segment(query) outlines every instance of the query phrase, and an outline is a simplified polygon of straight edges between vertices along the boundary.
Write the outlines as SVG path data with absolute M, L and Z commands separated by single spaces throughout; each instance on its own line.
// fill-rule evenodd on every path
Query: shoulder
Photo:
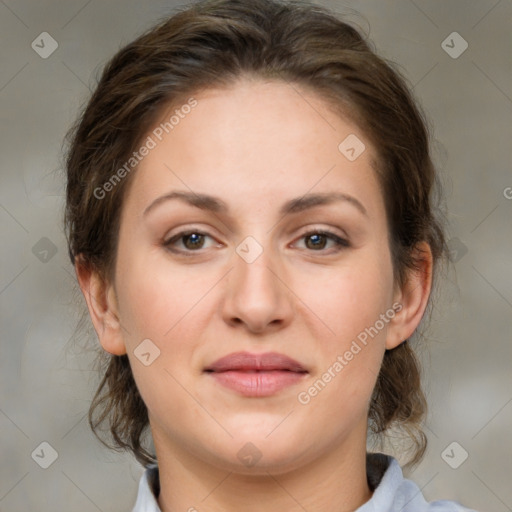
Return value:
M 457 502 L 444 500 L 431 502 L 426 501 L 419 487 L 412 481 L 404 478 L 402 470 L 397 460 L 390 456 L 371 452 L 367 457 L 367 473 L 369 486 L 373 491 L 373 497 L 356 511 L 359 512 L 477 512 L 463 506 Z

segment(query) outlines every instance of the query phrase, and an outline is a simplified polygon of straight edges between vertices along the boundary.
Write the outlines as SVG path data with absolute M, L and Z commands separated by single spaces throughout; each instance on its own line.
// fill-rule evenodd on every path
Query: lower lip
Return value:
M 249 397 L 264 397 L 273 395 L 287 387 L 301 382 L 306 374 L 290 371 L 284 371 L 275 370 L 271 371 L 256 371 L 252 372 L 246 371 L 238 371 L 208 372 L 214 379 L 222 385 L 235 391 L 242 395 Z

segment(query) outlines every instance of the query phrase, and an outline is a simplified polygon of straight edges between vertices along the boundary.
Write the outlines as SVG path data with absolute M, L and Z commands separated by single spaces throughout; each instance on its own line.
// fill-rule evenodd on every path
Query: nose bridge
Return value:
M 269 269 L 277 266 L 276 256 L 269 243 L 264 246 L 257 241 L 253 236 L 248 236 L 236 248 L 237 257 L 235 266 L 239 279 L 243 282 L 243 286 L 256 287 L 260 293 L 264 288 L 268 291 L 273 288 L 275 276 Z
M 236 248 L 235 271 L 238 293 L 243 293 L 246 298 L 252 296 L 256 298 L 261 295 L 268 300 L 275 299 L 280 290 L 274 273 L 279 266 L 278 257 L 271 244 L 270 237 L 267 237 L 263 242 L 263 235 L 259 236 L 261 243 L 253 236 L 248 236 L 238 244 Z M 275 270 L 272 273 L 270 269 Z

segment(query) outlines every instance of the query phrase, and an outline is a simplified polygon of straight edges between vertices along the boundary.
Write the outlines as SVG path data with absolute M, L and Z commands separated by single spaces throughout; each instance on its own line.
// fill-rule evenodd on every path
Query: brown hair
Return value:
M 359 125 L 376 149 L 379 159 L 375 167 L 385 200 L 395 283 L 402 286 L 410 270 L 419 270 L 421 257 L 414 249 L 419 241 L 428 241 L 433 255 L 435 275 L 446 252 L 445 234 L 433 204 L 437 176 L 430 157 L 428 133 L 424 119 L 403 78 L 393 65 L 377 55 L 357 30 L 321 7 L 301 2 L 279 2 L 271 0 L 214 0 L 194 4 L 160 23 L 120 50 L 106 65 L 95 91 L 68 137 L 65 226 L 71 262 L 78 257 L 106 279 L 113 278 L 121 207 L 132 173 L 127 175 L 99 200 L 95 192 L 129 159 L 164 108 L 208 87 L 228 85 L 244 75 L 286 81 L 313 91 Z M 369 408 L 369 431 L 379 435 L 394 427 L 404 430 L 413 443 L 412 463 L 420 460 L 426 448 L 426 438 L 420 425 L 426 411 L 426 401 L 421 388 L 419 364 L 408 342 L 394 349 L 386 351 Z M 113 443 L 103 443 L 115 449 L 129 449 L 143 465 L 156 461 L 156 456 L 142 446 L 148 423 L 148 414 L 133 377 L 127 356 L 114 356 L 101 351 L 103 376 L 89 409 L 89 424 L 97 436 L 101 425 L 108 424 Z

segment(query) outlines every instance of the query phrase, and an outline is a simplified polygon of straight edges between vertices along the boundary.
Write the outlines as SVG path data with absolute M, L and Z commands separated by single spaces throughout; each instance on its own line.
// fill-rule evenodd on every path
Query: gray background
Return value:
M 107 58 L 173 8 L 173 1 L 0 0 L 1 56 L 0 101 L 1 186 L 0 193 L 1 259 L 0 284 L 1 325 L 0 418 L 0 511 L 127 511 L 133 505 L 142 468 L 128 456 L 110 452 L 97 442 L 88 429 L 86 414 L 97 380 L 91 357 L 72 336 L 77 321 L 73 275 L 61 229 L 63 194 L 61 143 Z M 512 211 L 511 126 L 512 117 L 511 56 L 512 3 L 506 0 L 458 1 L 374 1 L 318 2 L 344 13 L 370 35 L 382 55 L 398 63 L 413 87 L 433 126 L 435 158 L 443 173 L 447 197 L 450 244 L 458 261 L 445 280 L 427 339 L 429 351 L 422 355 L 428 374 L 425 383 L 431 405 L 427 428 L 429 447 L 426 458 L 409 476 L 418 483 L 428 499 L 454 498 L 482 512 L 512 511 L 512 464 L 510 435 L 512 415 L 512 340 L 511 218 Z M 30 455 L 45 440 L 58 452 L 58 457 L 48 469 L 42 469 Z M 56 51 L 44 60 L 30 45 L 45 30 L 59 43 Z M 467 50 L 455 59 L 444 50 L 441 43 L 455 30 L 468 44 Z M 455 470 L 442 459 L 443 451 L 453 465 L 459 463 L 466 450 L 469 458 Z M 461 51 L 461 39 L 448 40 L 453 52 Z M 458 443 L 453 450 L 444 450 L 454 441 Z

